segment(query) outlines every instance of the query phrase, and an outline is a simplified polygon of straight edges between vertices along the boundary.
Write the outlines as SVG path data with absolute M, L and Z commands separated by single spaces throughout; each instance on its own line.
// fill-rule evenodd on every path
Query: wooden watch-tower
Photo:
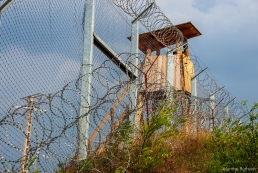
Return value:
M 182 48 L 184 49 L 178 48 L 173 54 L 172 62 L 173 66 L 172 67 L 168 65 L 169 60 L 167 55 L 160 55 L 161 49 L 167 47 L 154 37 L 153 34 L 158 35 L 158 33 L 168 33 L 167 35 L 173 35 L 168 32 L 172 31 L 171 27 L 158 30 L 146 33 L 139 35 L 139 48 L 146 56 L 144 61 L 142 65 L 142 69 L 143 73 L 148 73 L 147 78 L 148 88 L 144 84 L 145 80 L 146 79 L 142 78 L 142 86 L 139 90 L 138 99 L 138 110 L 137 115 L 139 120 L 139 116 L 142 116 L 142 110 L 144 99 L 146 103 L 147 101 L 145 95 L 148 94 L 148 99 L 158 101 L 166 98 L 167 81 L 170 81 L 170 86 L 172 86 L 179 92 L 187 95 L 191 95 L 191 79 L 194 75 L 194 65 L 190 59 L 189 49 L 187 45 Z M 185 38 L 185 42 L 186 40 L 202 35 L 197 29 L 191 22 L 180 24 L 175 26 L 181 31 Z M 170 46 L 174 45 L 178 47 L 179 43 L 175 40 Z M 171 80 L 171 75 L 167 75 L 171 72 L 173 74 Z M 156 110 L 155 109 L 155 105 L 152 105 L 152 109 Z M 156 51 L 156 55 L 152 55 L 154 51 Z

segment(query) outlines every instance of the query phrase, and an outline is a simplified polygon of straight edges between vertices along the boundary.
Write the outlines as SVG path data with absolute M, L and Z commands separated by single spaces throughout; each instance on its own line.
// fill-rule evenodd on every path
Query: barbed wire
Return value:
M 94 46 L 93 72 L 89 74 L 80 74 L 81 68 L 80 64 L 83 52 L 83 41 L 84 23 L 81 22 L 85 12 L 85 5 L 83 0 L 74 2 L 66 1 L 37 1 L 22 0 L 12 5 L 1 17 L 2 21 L 0 35 L 1 39 L 0 46 L 0 71 L 2 75 L 0 89 L 0 144 L 1 148 L 0 161 L 0 171 L 19 172 L 24 160 L 33 161 L 33 166 L 30 170 L 38 169 L 44 172 L 51 172 L 62 169 L 67 169 L 78 162 L 78 150 L 81 149 L 88 153 L 90 159 L 99 158 L 106 159 L 109 163 L 116 166 L 117 157 L 106 158 L 101 152 L 108 152 L 108 146 L 112 144 L 112 139 L 121 128 L 121 124 L 131 116 L 137 114 L 139 123 L 148 122 L 151 117 L 159 114 L 161 109 L 167 106 L 177 106 L 176 116 L 187 120 L 183 128 L 190 133 L 196 133 L 200 130 L 210 130 L 214 118 L 214 126 L 221 126 L 226 115 L 224 111 L 226 104 L 234 98 L 224 89 L 216 94 L 214 100 L 209 99 L 210 94 L 221 88 L 211 76 L 206 72 L 197 77 L 198 87 L 198 97 L 182 91 L 182 89 L 173 85 L 182 82 L 182 78 L 176 76 L 181 73 L 182 67 L 192 69 L 191 64 L 182 64 L 182 59 L 189 58 L 194 67 L 193 71 L 184 71 L 185 78 L 189 79 L 203 70 L 196 56 L 187 56 L 183 47 L 174 52 L 173 59 L 173 83 L 168 82 L 168 73 L 162 65 L 168 62 L 166 49 L 161 50 L 160 56 L 154 56 L 152 52 L 147 56 L 145 52 L 137 54 L 130 54 L 131 21 L 137 19 L 165 48 L 174 49 L 177 43 L 182 43 L 186 41 L 180 30 L 173 25 L 156 4 L 154 0 L 137 1 L 107 0 L 97 1 L 96 22 L 95 31 L 117 54 L 128 66 L 131 71 L 139 70 L 136 81 L 131 80 L 128 73 L 120 70 L 121 65 L 109 60 L 106 55 Z M 245 113 L 238 102 L 234 101 L 229 104 L 229 118 L 237 119 Z M 81 93 L 81 84 L 85 77 L 90 75 L 93 79 L 90 83 L 91 93 Z M 79 124 L 84 117 L 89 117 L 89 136 L 79 130 Z M 129 95 L 129 87 L 136 82 L 137 96 Z M 88 148 L 80 148 L 79 143 L 80 138 L 85 138 L 89 143 Z M 123 145 L 123 153 L 130 164 L 130 155 L 127 146 Z M 217 103 L 223 99 L 212 115 L 210 106 Z M 25 140 L 29 141 L 28 152 L 23 156 Z M 88 110 L 86 114 L 80 115 L 80 111 L 82 107 Z M 31 131 L 28 136 L 27 123 L 31 122 Z M 133 108 L 132 99 L 137 99 L 138 105 Z M 94 166 L 91 171 L 101 172 L 100 168 Z M 145 45 L 153 42 L 153 38 L 147 38 Z M 39 99 L 30 94 L 41 92 Z M 140 63 L 130 64 L 136 57 Z M 25 100 L 19 101 L 18 98 L 28 95 Z M 29 101 L 30 97 L 34 99 L 32 107 Z M 81 105 L 82 100 L 86 101 L 86 105 Z M 31 114 L 31 120 L 27 119 Z M 123 169 L 127 170 L 127 164 Z
M 170 47 L 174 46 L 176 42 L 180 43 L 186 41 L 183 35 L 179 29 L 173 25 L 171 21 L 167 18 L 158 6 L 156 5 L 155 0 L 143 0 L 145 1 L 137 0 L 131 0 L 127 1 L 119 0 L 112 0 L 113 3 L 117 6 L 121 8 L 125 13 L 130 15 L 132 17 L 139 20 L 146 29 L 160 42 L 166 47 Z M 162 29 L 166 28 L 166 30 Z
M 146 104 L 128 109 L 132 99 L 129 94 L 125 94 L 117 106 L 113 110 L 113 115 L 108 114 L 117 100 L 122 94 L 124 89 L 132 82 L 119 68 L 111 67 L 112 61 L 108 60 L 102 63 L 98 68 L 94 69 L 91 75 L 95 83 L 90 94 L 91 102 L 88 106 L 89 110 L 86 114 L 79 117 L 80 99 L 85 99 L 80 90 L 80 85 L 83 75 L 76 80 L 69 83 L 56 93 L 42 96 L 32 107 L 33 113 L 32 119 L 33 123 L 31 136 L 26 136 L 25 125 L 26 127 L 26 118 L 28 115 L 28 105 L 17 107 L 12 107 L 8 110 L 8 114 L 0 120 L 1 133 L 1 146 L 4 146 L 9 152 L 1 154 L 1 166 L 8 170 L 17 171 L 20 169 L 18 165 L 22 162 L 22 158 L 19 153 L 23 151 L 23 138 L 30 138 L 30 143 L 29 158 L 37 157 L 36 161 L 37 168 L 46 172 L 59 168 L 56 166 L 61 163 L 68 164 L 77 161 L 78 141 L 78 124 L 83 117 L 90 116 L 90 128 L 89 132 L 92 136 L 89 137 L 90 147 L 86 150 L 94 157 L 100 157 L 99 150 L 103 148 L 107 140 L 111 138 L 110 135 L 114 135 L 116 131 L 113 126 L 116 122 L 118 125 L 134 113 L 141 111 L 141 121 L 147 121 L 147 113 Z M 149 78 L 154 80 L 149 81 L 149 100 L 139 100 L 143 98 L 138 96 L 138 102 L 147 102 L 150 106 L 150 117 L 158 113 L 161 108 L 169 104 L 171 106 L 175 103 L 179 108 L 176 116 L 188 119 L 186 127 L 189 128 L 189 133 L 196 133 L 198 125 L 193 122 L 197 120 L 199 128 L 208 129 L 211 116 L 210 109 L 203 103 L 209 101 L 197 97 L 193 97 L 178 92 L 165 80 L 161 88 L 161 79 L 153 78 L 150 74 Z M 146 87 L 143 78 L 139 76 L 137 84 L 138 95 L 146 95 L 145 89 Z M 142 54 L 136 57 L 143 60 L 138 65 L 142 65 L 142 69 L 148 68 L 153 61 L 144 59 Z M 220 125 L 221 118 L 217 115 L 222 114 L 219 110 L 224 110 L 220 108 L 216 112 L 216 126 Z M 151 70 L 152 75 L 165 76 L 160 71 Z M 119 56 L 127 56 L 129 61 L 136 55 L 123 54 Z M 7 159 L 12 152 L 14 159 Z M 121 115 L 125 112 L 126 116 L 121 119 Z M 104 124 L 101 127 L 99 123 L 105 120 Z M 92 135 L 97 131 L 97 135 Z M 162 105 L 159 104 L 162 99 Z
M 172 44 L 174 47 L 176 42 L 183 42 L 186 40 L 179 29 L 175 27 L 169 19 L 165 16 L 157 5 L 156 6 L 155 0 L 133 1 L 112 0 L 112 2 L 120 8 L 126 13 L 135 18 L 139 20 L 153 36 L 167 47 L 170 48 Z M 198 82 L 202 87 L 202 88 L 206 90 L 207 94 L 208 95 L 220 89 L 215 80 L 205 71 L 204 75 L 197 77 Z M 229 92 L 224 89 L 217 94 L 215 100 L 218 101 L 224 98 L 222 104 L 226 105 L 229 102 L 234 98 L 230 96 Z M 200 65 L 196 56 L 191 55 L 191 60 L 194 64 L 194 69 L 196 73 L 202 71 L 203 69 Z M 240 103 L 233 102 L 238 108 L 242 107 L 238 104 Z M 165 28 L 171 28 L 168 30 L 160 30 Z M 243 110 L 239 110 L 239 114 L 243 113 Z M 153 40 L 149 40 L 150 43 Z M 177 63 L 176 66 L 180 66 Z M 232 104 L 231 102 L 231 107 L 233 107 Z M 170 38 L 167 40 L 165 39 Z

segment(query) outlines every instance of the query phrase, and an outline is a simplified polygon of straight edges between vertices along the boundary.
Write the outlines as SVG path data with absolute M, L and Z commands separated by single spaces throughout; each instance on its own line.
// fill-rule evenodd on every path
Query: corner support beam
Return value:
M 100 49 L 113 63 L 127 75 L 132 79 L 136 79 L 137 77 L 137 76 L 123 60 L 118 56 L 116 54 L 99 36 L 95 33 L 93 33 L 94 41 L 94 45 Z
M 139 41 L 139 21 L 136 19 L 134 19 L 132 23 L 132 27 L 131 46 L 131 55 L 132 53 L 131 60 L 132 64 L 136 65 L 137 66 L 139 62 L 138 61 L 138 57 L 139 49 L 138 51 Z M 130 109 L 132 110 L 136 110 L 137 108 L 137 93 L 138 95 L 137 86 L 137 80 L 135 79 L 133 80 L 131 80 L 131 85 L 129 93 L 130 95 L 131 102 Z M 136 117 L 136 111 L 133 111 L 133 112 L 129 117 L 130 122 L 135 125 L 139 123 L 135 122 L 138 121 L 139 117 Z M 130 64 L 131 69 L 136 76 L 138 77 L 138 70 L 131 65 Z M 135 127 L 138 128 L 140 127 Z
M 91 76 L 92 71 L 93 55 L 94 39 L 93 34 L 94 30 L 95 12 L 95 1 L 97 0 L 86 0 L 85 6 L 84 27 L 84 46 L 82 63 L 81 94 L 80 110 L 79 115 L 78 140 L 78 158 L 79 160 L 83 160 L 87 159 L 88 145 L 89 132 L 90 124 L 90 113 L 89 115 L 91 99 L 90 95 L 91 91 L 91 87 L 92 75 Z

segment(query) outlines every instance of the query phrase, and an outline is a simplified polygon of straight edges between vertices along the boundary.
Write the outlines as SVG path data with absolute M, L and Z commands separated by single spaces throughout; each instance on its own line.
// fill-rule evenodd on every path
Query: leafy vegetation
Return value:
M 246 168 L 258 168 L 258 149 L 257 151 L 258 143 L 258 137 L 257 139 L 258 131 L 258 123 L 256 122 L 258 113 L 257 114 L 258 103 L 255 103 L 254 105 L 248 113 L 249 117 L 249 121 L 246 125 L 238 121 L 233 122 L 229 119 L 225 119 L 226 125 L 221 128 L 216 129 L 214 138 L 211 138 L 210 152 L 211 160 L 209 164 L 209 168 L 210 172 L 220 172 L 226 168 L 239 168 L 237 169 Z M 246 107 L 246 101 L 244 101 L 242 106 Z
M 210 173 L 229 172 L 254 172 L 258 165 L 258 141 L 257 137 L 258 133 L 258 125 L 257 121 L 258 113 L 258 103 L 255 103 L 251 110 L 247 113 L 249 117 L 249 122 L 244 124 L 239 121 L 233 121 L 228 118 L 224 118 L 225 124 L 221 127 L 216 129 L 212 132 L 202 131 L 197 134 L 190 134 L 185 132 L 182 127 L 186 120 L 181 118 L 177 118 L 176 113 L 177 108 L 174 106 L 166 106 L 161 109 L 156 116 L 151 117 L 149 122 L 143 122 L 139 131 L 135 131 L 129 120 L 125 121 L 111 136 L 109 142 L 105 147 L 104 151 L 96 155 L 91 155 L 87 160 L 75 164 L 71 167 L 65 166 L 58 173 L 92 172 L 96 172 L 96 169 L 101 172 L 108 172 L 121 173 L 128 172 L 132 173 L 173 172 L 206 172 Z M 246 102 L 244 101 L 242 106 L 246 107 Z

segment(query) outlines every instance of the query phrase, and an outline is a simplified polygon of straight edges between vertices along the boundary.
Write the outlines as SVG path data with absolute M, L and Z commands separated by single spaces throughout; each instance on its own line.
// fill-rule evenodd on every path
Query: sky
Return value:
M 18 0 L 1 15 L 0 35 L 0 112 L 5 111 L 12 105 L 22 105 L 16 102 L 21 97 L 40 92 L 46 94 L 60 90 L 65 84 L 78 76 L 82 46 L 82 29 L 81 25 L 84 0 L 71 1 L 67 0 L 52 1 L 30 0 Z M 219 86 L 225 86 L 228 91 L 240 101 L 248 99 L 250 107 L 253 101 L 258 101 L 258 94 L 256 90 L 258 83 L 257 77 L 258 71 L 257 65 L 258 45 L 258 13 L 258 0 L 253 0 L 176 0 L 156 0 L 157 4 L 174 25 L 190 21 L 197 27 L 202 34 L 202 36 L 189 40 L 191 48 L 191 53 L 197 55 L 200 62 L 203 68 L 209 67 L 209 71 L 216 80 Z M 119 19 L 113 20 L 114 17 L 111 12 L 103 16 L 100 10 L 96 31 L 101 36 L 107 35 L 111 29 L 112 40 L 109 42 L 115 50 L 124 46 L 122 41 L 117 43 L 118 38 L 122 37 L 126 40 L 129 35 L 126 31 L 122 32 L 123 29 L 118 28 Z M 126 28 L 131 28 L 125 23 L 120 23 Z M 4 110 L 1 106 L 4 105 Z
M 248 100 L 250 106 L 256 101 L 258 101 L 258 93 L 257 89 L 258 85 L 258 34 L 256 33 L 258 30 L 258 0 L 174 0 L 156 0 L 156 4 L 160 7 L 163 12 L 171 21 L 175 25 L 191 21 L 202 34 L 201 36 L 189 40 L 191 48 L 191 54 L 195 54 L 198 58 L 203 68 L 209 67 L 209 71 L 214 79 L 216 80 L 219 86 L 226 86 L 226 88 L 232 95 L 237 97 L 237 101 Z
M 248 100 L 250 105 L 257 100 L 258 93 L 256 92 L 258 68 L 256 69 L 258 49 L 258 34 L 255 33 L 258 29 L 258 0 L 223 0 L 183 0 L 179 1 L 173 0 L 156 0 L 157 4 L 174 25 L 190 21 L 195 25 L 203 35 L 189 40 L 191 48 L 191 53 L 197 56 L 203 68 L 209 67 L 209 71 L 220 87 L 225 86 L 232 96 L 237 96 L 237 101 Z M 5 57 L 11 57 L 15 60 L 14 54 L 24 57 L 34 57 L 34 59 L 43 59 L 38 57 L 47 57 L 44 61 L 46 65 L 51 61 L 51 57 L 59 57 L 50 65 L 57 66 L 61 59 L 65 68 L 78 68 L 78 62 L 71 61 L 72 57 L 79 57 L 78 53 L 73 53 L 79 50 L 77 41 L 71 42 L 75 38 L 81 38 L 82 36 L 79 26 L 76 32 L 74 26 L 78 26 L 82 20 L 82 12 L 73 10 L 82 6 L 84 0 L 68 5 L 64 0 L 63 3 L 53 2 L 50 5 L 44 1 L 33 1 L 30 6 L 25 5 L 30 1 L 18 1 L 11 6 L 1 16 L 1 37 L 4 37 L 4 43 L 0 48 L 2 52 L 6 52 L 11 55 Z M 105 16 L 100 14 L 101 17 L 109 22 L 111 26 L 116 26 L 112 19 L 113 15 L 111 14 Z M 99 36 L 105 35 L 109 28 L 103 28 L 98 25 L 95 30 L 100 30 L 106 32 L 98 32 Z M 117 37 L 123 37 L 127 34 L 116 28 L 111 28 L 122 34 L 116 34 Z M 62 75 L 64 70 L 70 75 L 69 70 L 63 69 L 61 64 L 59 71 Z M 24 63 L 16 63 L 24 68 L 24 64 L 28 66 L 31 64 L 20 61 Z M 30 25 L 24 24 L 26 20 L 30 21 Z M 6 73 L 8 72 L 2 66 L 1 70 Z M 62 83 L 67 82 L 69 79 L 62 79 Z M 35 69 L 35 74 L 38 74 L 40 70 Z M 45 22 L 44 27 L 40 27 L 43 21 Z M 20 70 L 17 70 L 17 74 L 12 76 L 18 76 Z M 35 60 L 34 62 L 41 65 L 43 64 Z M 66 22 L 60 22 L 64 17 Z M 6 33 L 11 33 L 12 38 Z M 57 9 L 63 9 L 61 12 Z M 26 14 L 22 11 L 28 11 Z M 35 55 L 35 52 L 41 55 Z M 29 42 L 26 40 L 34 40 Z M 48 53 L 52 50 L 52 54 Z M 48 43 L 51 39 L 51 44 Z M 47 76 L 48 72 L 44 74 Z

